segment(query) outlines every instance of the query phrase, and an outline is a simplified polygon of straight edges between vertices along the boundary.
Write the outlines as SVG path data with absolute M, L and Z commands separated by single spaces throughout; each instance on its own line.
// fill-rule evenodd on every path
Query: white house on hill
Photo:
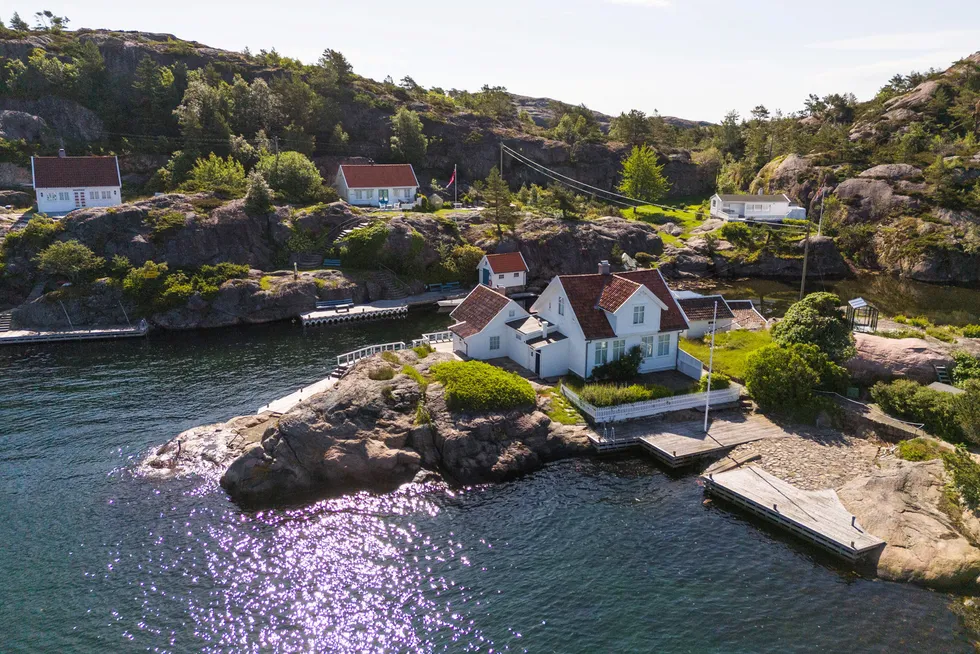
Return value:
M 501 288 L 507 291 L 523 289 L 527 281 L 528 267 L 520 251 L 515 253 L 493 254 L 484 255 L 478 266 L 480 284 L 496 288 Z
M 636 345 L 640 347 L 643 357 L 639 370 L 645 372 L 679 369 L 697 379 L 702 365 L 678 350 L 678 336 L 689 327 L 684 315 L 658 270 L 611 273 L 607 262 L 602 262 L 598 274 L 556 276 L 527 312 L 501 292 L 481 284 L 450 314 L 457 322 L 451 326 L 455 351 L 475 359 L 507 357 L 541 377 L 558 377 L 570 371 L 584 378 L 590 377 L 595 367 L 623 356 Z
M 413 168 L 410 164 L 379 164 L 357 165 L 343 164 L 338 169 L 335 180 L 335 186 L 340 197 L 351 205 L 379 207 L 400 204 L 415 204 L 419 184 Z
M 38 212 L 52 215 L 63 214 L 88 206 L 97 207 L 121 205 L 121 177 L 116 156 L 93 156 L 67 157 L 63 148 L 57 157 L 32 157 L 32 177 L 37 200 Z
M 748 220 L 770 222 L 779 222 L 787 218 L 800 219 L 806 219 L 806 210 L 791 201 L 785 194 L 773 195 L 743 195 L 715 194 L 710 199 L 710 213 L 712 217 L 728 221 L 739 220 Z

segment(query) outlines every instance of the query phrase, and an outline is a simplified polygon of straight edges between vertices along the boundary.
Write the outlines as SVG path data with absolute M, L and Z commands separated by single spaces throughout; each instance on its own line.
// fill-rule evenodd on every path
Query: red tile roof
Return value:
M 504 309 L 510 301 L 506 296 L 486 286 L 479 285 L 469 294 L 463 302 L 452 311 L 451 317 L 457 320 L 457 324 L 451 326 L 450 330 L 464 338 L 480 332 L 490 323 L 492 319 Z
M 387 164 L 353 165 L 344 164 L 339 167 L 343 172 L 348 188 L 418 187 L 419 185 L 411 164 Z
M 709 321 L 713 319 L 715 302 L 717 302 L 717 318 L 722 319 L 734 318 L 733 314 L 723 297 L 718 295 L 704 297 L 680 299 L 678 302 L 689 320 L 707 320 Z
M 112 187 L 121 186 L 117 161 L 116 157 L 33 157 L 34 188 L 101 187 Z
M 677 303 L 659 270 L 652 270 L 640 270 L 620 273 L 616 275 L 644 285 L 659 299 L 667 306 L 667 310 L 661 312 L 661 320 L 660 331 L 676 331 L 688 329 L 688 324 Z
M 528 272 L 528 267 L 520 252 L 513 253 L 493 254 L 486 255 L 489 264 L 494 273 L 500 274 L 501 273 Z
M 660 331 L 677 331 L 687 329 L 688 325 L 677 303 L 659 272 L 654 269 L 612 274 L 608 276 L 600 274 L 570 275 L 559 277 L 585 336 L 589 340 L 616 337 L 615 332 L 607 319 L 605 311 L 615 312 L 642 284 L 668 307 L 661 314 Z

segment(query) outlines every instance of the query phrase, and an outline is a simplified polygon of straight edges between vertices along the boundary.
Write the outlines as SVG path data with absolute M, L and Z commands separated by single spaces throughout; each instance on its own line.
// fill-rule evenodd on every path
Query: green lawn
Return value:
M 700 203 L 678 205 L 668 209 L 647 205 L 638 207 L 636 211 L 636 219 L 659 225 L 669 222 L 673 222 L 684 230 L 680 236 L 676 237 L 665 234 L 660 234 L 666 244 L 678 244 L 689 237 L 694 229 L 703 222 L 697 218 L 697 212 L 700 208 Z M 629 210 L 623 210 L 626 216 L 631 218 L 635 215 Z
M 715 342 L 714 363 L 714 370 L 721 372 L 739 381 L 744 380 L 748 355 L 762 347 L 771 343 L 771 337 L 768 331 L 736 330 L 717 334 Z M 710 334 L 704 339 L 681 339 L 680 348 L 702 361 L 707 366 L 709 361 L 710 341 Z

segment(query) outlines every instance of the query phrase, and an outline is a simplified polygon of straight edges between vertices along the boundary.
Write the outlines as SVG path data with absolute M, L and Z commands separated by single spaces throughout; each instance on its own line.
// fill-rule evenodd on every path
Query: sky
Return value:
M 358 74 L 380 80 L 389 75 L 397 81 L 408 74 L 423 86 L 475 90 L 485 84 L 504 86 L 513 93 L 558 99 L 613 115 L 633 109 L 716 123 L 733 108 L 744 116 L 758 104 L 788 112 L 800 110 L 808 93 L 850 92 L 867 100 L 894 74 L 949 66 L 953 61 L 980 50 L 980 2 L 973 0 L 824 0 L 820 2 L 705 0 L 513 0 L 441 2 L 380 0 L 336 1 L 278 0 L 274 2 L 214 0 L 121 3 L 117 0 L 47 1 L 41 7 L 10 0 L 0 12 L 6 21 L 14 10 L 26 18 L 43 7 L 70 18 L 70 28 L 89 27 L 164 32 L 227 50 L 270 49 L 312 63 L 326 47 L 344 52 Z

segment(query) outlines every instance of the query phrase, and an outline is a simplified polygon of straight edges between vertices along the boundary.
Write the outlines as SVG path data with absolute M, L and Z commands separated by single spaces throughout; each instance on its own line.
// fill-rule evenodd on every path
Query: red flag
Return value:
M 455 181 L 456 177 L 456 170 L 454 166 L 454 171 L 451 177 L 451 178 L 447 184 L 446 188 L 453 185 Z

